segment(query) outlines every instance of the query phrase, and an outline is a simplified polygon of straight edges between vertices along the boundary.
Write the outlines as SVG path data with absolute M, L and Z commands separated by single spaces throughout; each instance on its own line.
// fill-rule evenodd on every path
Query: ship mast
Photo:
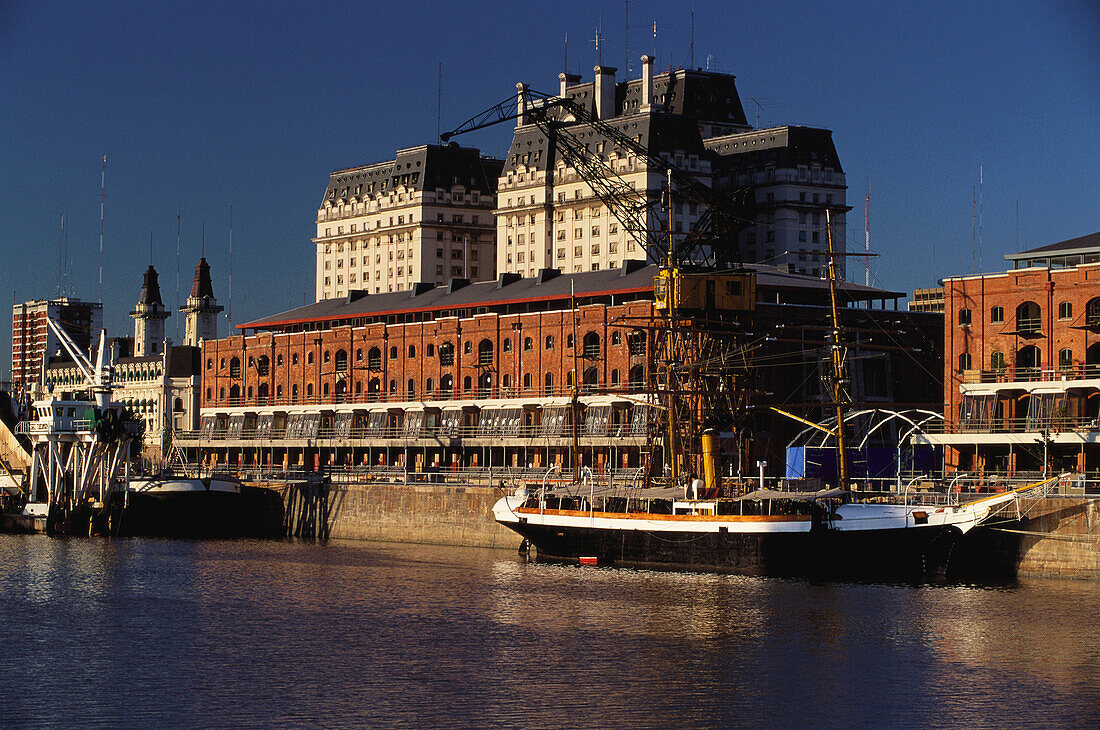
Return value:
M 836 438 L 838 453 L 838 487 L 846 492 L 849 488 L 849 480 L 844 423 L 845 410 L 843 385 L 845 381 L 845 357 L 840 337 L 840 324 L 837 294 L 836 255 L 833 246 L 830 213 L 826 208 L 826 227 L 828 251 L 828 275 L 831 311 L 832 338 L 831 351 L 832 377 L 832 395 L 837 419 Z
M 675 274 L 675 242 L 673 229 L 672 173 L 668 171 L 667 176 L 668 190 L 667 199 L 668 251 L 666 265 L 668 273 L 668 325 L 666 333 L 667 340 L 665 370 L 665 379 L 668 392 L 668 461 L 670 469 L 670 484 L 675 486 L 678 479 L 678 462 L 680 449 L 678 416 L 677 412 L 678 402 L 676 392 L 675 359 L 677 341 L 675 327 L 676 318 L 675 307 L 678 300 L 676 291 L 678 278 Z

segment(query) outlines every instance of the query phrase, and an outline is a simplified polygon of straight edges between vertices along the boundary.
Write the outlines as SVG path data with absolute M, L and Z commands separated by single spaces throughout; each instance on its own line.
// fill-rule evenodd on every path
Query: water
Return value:
M 1095 725 L 1100 704 L 1100 584 L 1068 581 L 1028 581 L 1002 588 L 858 585 L 526 564 L 510 552 L 342 541 L 319 544 L 281 542 L 60 539 L 0 535 L 0 726 L 159 726 L 567 726 L 694 727 L 740 725 Z

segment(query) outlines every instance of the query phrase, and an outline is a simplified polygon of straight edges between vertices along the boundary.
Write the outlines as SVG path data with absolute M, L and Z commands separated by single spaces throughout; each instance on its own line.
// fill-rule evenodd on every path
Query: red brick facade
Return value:
M 652 302 L 638 301 L 612 306 L 598 304 L 579 307 L 575 319 L 572 310 L 511 314 L 485 313 L 466 318 L 448 317 L 419 322 L 338 327 L 328 330 L 288 333 L 262 333 L 203 342 L 202 408 L 309 403 L 430 400 L 567 394 L 574 366 L 582 372 L 582 383 L 626 389 L 632 373 L 645 372 L 648 347 L 631 350 L 630 342 L 641 335 L 644 321 L 653 316 Z M 453 362 L 447 365 L 446 345 L 454 347 Z M 576 348 L 569 345 L 576 331 Z M 585 357 L 587 335 L 589 357 Z

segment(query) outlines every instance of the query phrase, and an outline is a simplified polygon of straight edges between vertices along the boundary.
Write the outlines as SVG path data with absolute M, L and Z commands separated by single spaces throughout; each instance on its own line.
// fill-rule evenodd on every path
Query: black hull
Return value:
M 283 503 L 280 496 L 271 490 L 242 486 L 240 493 L 205 491 L 156 493 L 131 493 L 124 508 L 120 500 L 110 506 L 108 531 L 113 535 L 185 538 L 273 538 L 282 536 Z
M 555 562 L 577 562 L 585 558 L 595 558 L 598 564 L 786 577 L 896 581 L 959 580 L 1004 578 L 1013 575 L 1016 562 L 1012 547 L 984 530 L 973 530 L 964 537 L 957 528 L 940 526 L 842 532 L 821 528 L 795 533 L 741 533 L 733 532 L 677 533 L 504 523 L 534 545 L 539 560 Z

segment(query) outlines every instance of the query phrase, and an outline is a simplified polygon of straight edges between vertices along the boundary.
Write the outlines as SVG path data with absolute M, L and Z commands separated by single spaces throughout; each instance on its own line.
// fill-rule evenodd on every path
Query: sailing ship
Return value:
M 837 300 L 836 268 L 830 227 L 827 223 L 831 331 L 829 369 L 837 426 L 831 431 L 838 449 L 839 472 L 836 487 L 809 492 L 757 488 L 742 494 L 731 490 L 719 475 L 720 430 L 737 430 L 744 413 L 751 368 L 739 354 L 739 332 L 749 317 L 721 317 L 725 309 L 751 314 L 755 294 L 751 272 L 691 271 L 676 265 L 671 253 L 655 280 L 655 308 L 664 315 L 661 359 L 655 399 L 663 410 L 664 477 L 640 488 L 598 495 L 590 483 L 583 489 L 579 463 L 574 464 L 574 480 L 557 486 L 548 478 L 538 485 L 525 485 L 495 503 L 494 518 L 523 537 L 525 546 L 534 546 L 538 559 L 773 575 L 918 580 L 1012 572 L 1012 556 L 976 528 L 990 521 L 1019 521 L 1022 502 L 1045 492 L 1058 477 L 962 503 L 952 493 L 933 493 L 931 502 L 896 493 L 862 500 L 850 489 L 844 429 L 846 367 Z M 732 301 L 719 301 L 724 292 Z

